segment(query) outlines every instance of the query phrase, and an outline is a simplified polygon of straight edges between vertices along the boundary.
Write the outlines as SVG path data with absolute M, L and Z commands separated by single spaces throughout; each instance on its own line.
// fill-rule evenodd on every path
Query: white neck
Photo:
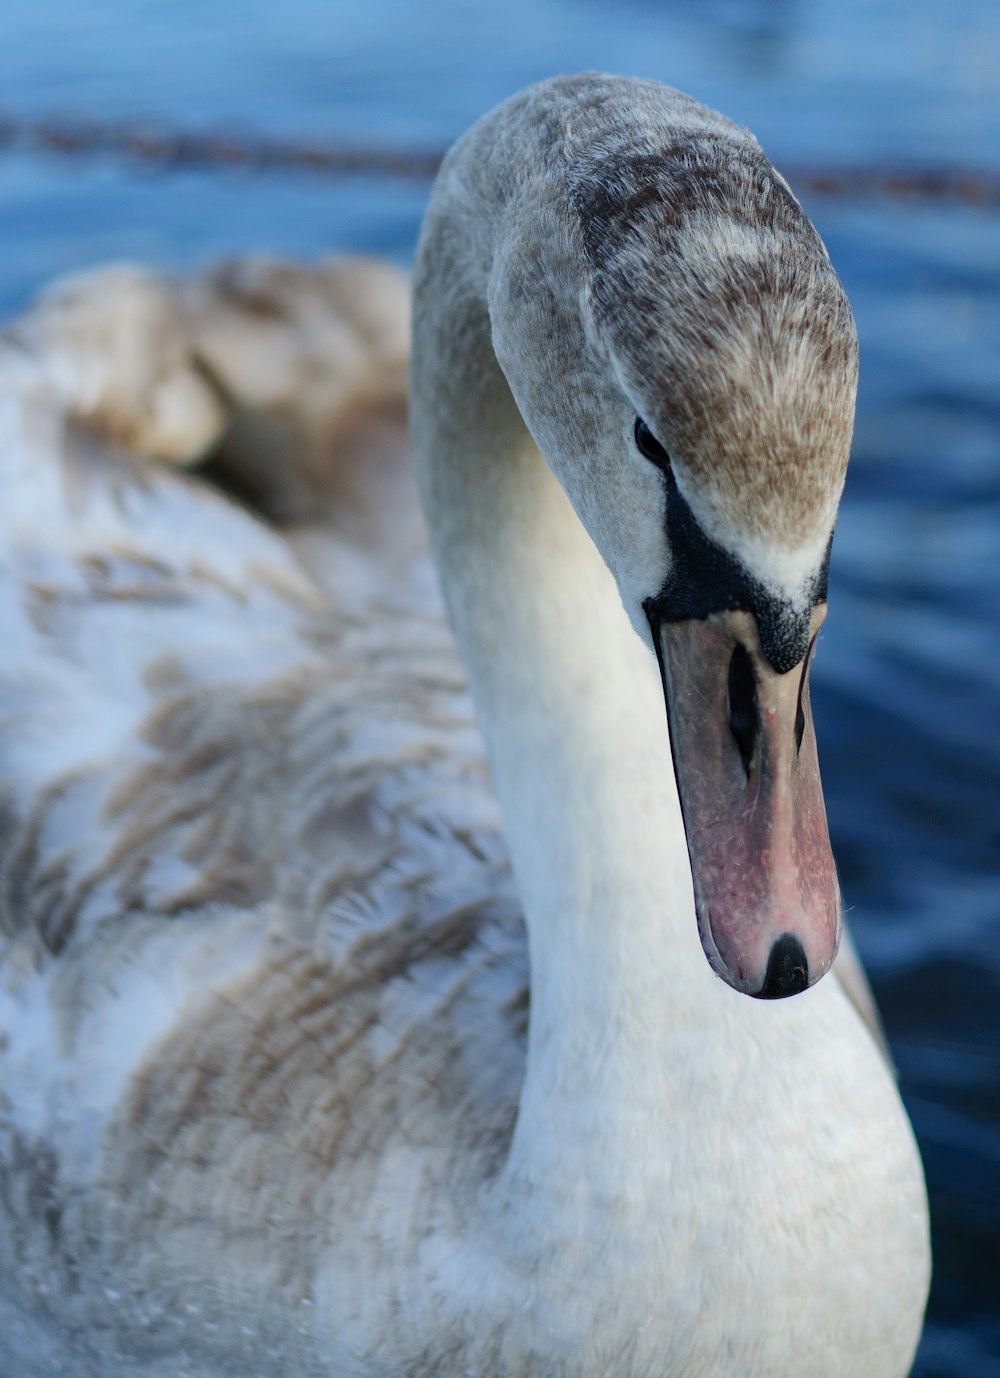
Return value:
M 667 1034 L 704 1020 L 704 1004 L 740 1002 L 711 974 L 698 939 L 687 852 L 672 766 L 665 709 L 655 659 L 630 625 L 611 575 L 524 426 L 491 351 L 484 305 L 465 298 L 423 306 L 418 288 L 413 405 L 422 486 L 445 596 L 473 691 L 528 925 L 531 966 L 531 1010 L 528 1063 L 509 1171 L 537 1178 L 550 1152 L 565 1171 L 568 1115 L 584 1143 L 633 1135 L 636 1120 L 652 1108 L 663 1119 Z

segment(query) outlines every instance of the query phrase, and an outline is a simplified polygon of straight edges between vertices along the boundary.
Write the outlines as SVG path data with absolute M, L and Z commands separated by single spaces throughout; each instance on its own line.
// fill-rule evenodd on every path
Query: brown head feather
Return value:
M 645 419 L 674 456 L 713 523 L 794 548 L 831 527 L 849 452 L 857 371 L 856 333 L 845 294 L 813 227 L 754 141 L 734 127 L 733 135 L 708 130 L 654 147 L 634 147 L 624 129 L 620 146 L 597 148 L 573 173 L 570 187 L 586 263 L 586 296 L 593 330 L 611 352 L 626 388 L 643 408 Z

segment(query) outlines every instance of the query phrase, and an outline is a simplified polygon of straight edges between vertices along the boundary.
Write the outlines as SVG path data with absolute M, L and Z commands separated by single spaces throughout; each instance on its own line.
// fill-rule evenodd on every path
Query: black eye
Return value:
M 634 439 L 639 452 L 650 461 L 662 469 L 668 470 L 670 466 L 670 459 L 668 453 L 655 437 L 649 427 L 641 417 L 636 417 L 634 429 Z

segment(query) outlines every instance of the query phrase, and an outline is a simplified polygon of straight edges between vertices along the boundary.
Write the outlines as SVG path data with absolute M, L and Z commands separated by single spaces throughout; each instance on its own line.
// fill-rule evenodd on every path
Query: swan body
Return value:
M 591 75 L 542 83 L 485 118 L 450 154 L 433 197 L 416 270 L 412 410 L 418 474 L 435 558 L 489 758 L 490 786 L 464 677 L 434 587 L 401 436 L 406 317 L 402 284 L 375 264 L 299 270 L 251 260 L 187 284 L 119 268 L 57 287 L 0 342 L 0 783 L 0 1312 L 3 1378 L 46 1374 L 586 1378 L 904 1378 L 919 1334 L 929 1268 L 921 1167 L 854 958 L 844 947 L 832 974 L 791 999 L 752 1000 L 767 960 L 717 907 L 718 842 L 702 838 L 698 796 L 677 797 L 661 680 L 714 655 L 712 637 L 744 638 L 761 711 L 746 770 L 767 773 L 772 689 L 802 676 L 780 667 L 815 630 L 818 583 L 842 482 L 853 402 L 853 331 L 821 245 L 746 132 L 665 87 Z M 750 603 L 679 621 L 662 612 L 695 531 L 752 573 Z M 804 910 L 821 881 L 773 862 L 783 914 L 814 980 L 836 938 Z M 672 453 L 669 474 L 634 451 L 638 407 Z M 270 523 L 183 470 L 204 456 Z M 675 742 L 691 741 L 680 693 L 670 711 Z

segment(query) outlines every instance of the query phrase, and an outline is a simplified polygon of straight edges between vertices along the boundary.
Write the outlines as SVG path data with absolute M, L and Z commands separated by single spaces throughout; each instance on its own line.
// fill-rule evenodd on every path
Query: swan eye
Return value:
M 641 417 L 636 417 L 634 429 L 634 437 L 637 448 L 644 457 L 664 470 L 668 470 L 670 466 L 670 458 L 666 450 L 655 437 L 649 427 Z

